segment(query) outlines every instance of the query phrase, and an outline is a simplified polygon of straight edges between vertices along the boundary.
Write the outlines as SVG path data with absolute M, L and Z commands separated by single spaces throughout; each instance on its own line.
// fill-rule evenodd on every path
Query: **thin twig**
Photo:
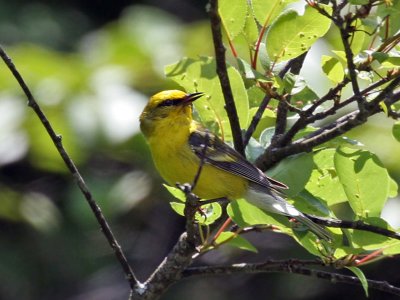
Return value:
M 282 98 L 278 104 L 276 121 L 276 125 L 274 134 L 271 140 L 271 145 L 267 148 L 270 148 L 282 145 L 282 139 L 286 130 L 287 124 L 287 120 L 290 102 L 290 93 L 285 97 L 280 97 Z M 286 74 L 290 71 L 294 76 L 299 74 L 304 63 L 304 61 L 307 55 L 308 51 L 289 61 L 284 69 L 279 73 L 279 76 L 282 80 Z
M 384 101 L 388 106 L 400 100 L 400 93 L 393 94 L 393 90 L 400 84 L 400 77 L 397 77 L 372 100 L 368 102 L 367 109 L 362 114 L 358 110 L 347 114 L 333 122 L 324 126 L 319 129 L 287 146 L 270 148 L 261 156 L 257 159 L 256 164 L 260 169 L 265 170 L 281 160 L 291 155 L 310 151 L 315 147 L 343 134 L 356 127 L 366 122 L 369 117 L 383 111 L 380 105 L 380 102 Z
M 270 95 L 266 95 L 263 99 L 256 112 L 252 119 L 252 120 L 245 134 L 243 142 L 244 146 L 246 147 L 249 142 L 251 137 L 256 129 L 261 119 L 263 114 L 269 103 L 271 99 Z
M 339 29 L 342 42 L 346 58 L 348 70 L 352 86 L 354 95 L 356 98 L 358 104 L 358 108 L 362 116 L 365 110 L 365 100 L 361 94 L 360 89 L 357 78 L 356 67 L 354 61 L 354 57 L 349 40 L 351 30 L 352 26 L 351 22 L 349 20 L 345 21 L 339 12 L 335 12 L 335 16 L 333 20 Z
M 75 181 L 85 198 L 97 220 L 103 233 L 112 249 L 122 268 L 132 289 L 137 288 L 140 284 L 131 268 L 121 247 L 116 239 L 101 210 L 84 181 L 79 171 L 62 144 L 62 139 L 60 135 L 56 134 L 50 123 L 29 89 L 21 75 L 16 68 L 10 57 L 6 53 L 2 47 L 0 47 L 0 55 L 3 60 L 15 78 L 28 99 L 28 104 L 34 111 L 47 131 L 65 164 L 71 173 Z
M 269 273 L 274 272 L 282 272 L 294 274 L 299 274 L 320 279 L 328 280 L 332 283 L 342 283 L 361 286 L 362 284 L 358 278 L 354 276 L 345 275 L 337 273 L 333 273 L 304 267 L 304 266 L 323 265 L 320 261 L 282 260 L 284 261 L 269 261 L 262 263 L 243 263 L 230 265 L 208 266 L 187 268 L 183 274 L 184 277 L 221 275 L 240 274 Z M 400 288 L 394 286 L 384 281 L 371 280 L 367 279 L 368 287 L 373 289 L 378 290 L 395 295 L 400 295 Z
M 360 220 L 356 221 L 349 221 L 334 219 L 315 216 L 311 215 L 307 215 L 312 221 L 318 224 L 330 227 L 341 228 L 353 229 L 365 231 L 375 233 L 384 236 L 400 240 L 400 233 L 395 232 L 387 229 L 368 224 Z
M 225 101 L 225 108 L 227 112 L 232 132 L 233 140 L 235 149 L 244 156 L 244 149 L 239 120 L 235 103 L 233 95 L 227 70 L 225 55 L 226 50 L 224 46 L 222 41 L 221 24 L 221 20 L 218 11 L 218 0 L 210 0 L 210 7 L 209 11 L 213 41 L 216 59 L 216 64 L 217 72 L 220 82 Z
M 205 163 L 206 156 L 208 145 L 209 147 L 210 135 L 207 129 L 205 132 L 205 137 L 202 151 L 201 152 L 201 157 L 197 172 L 191 185 L 191 190 L 193 191 L 195 188 L 197 184 L 201 174 L 203 167 Z

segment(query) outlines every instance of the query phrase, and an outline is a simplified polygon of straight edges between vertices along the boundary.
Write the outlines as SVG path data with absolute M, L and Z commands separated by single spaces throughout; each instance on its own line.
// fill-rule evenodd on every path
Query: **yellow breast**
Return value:
M 200 160 L 190 148 L 188 142 L 188 137 L 190 132 L 182 131 L 182 127 L 178 130 L 173 130 L 174 125 L 170 124 L 169 131 L 161 130 L 157 132 L 163 132 L 164 136 L 152 136 L 149 141 L 154 163 L 160 174 L 169 184 L 173 186 L 178 182 L 182 184 L 187 183 L 192 184 L 197 173 L 200 164 Z M 213 199 L 225 197 L 232 199 L 237 199 L 244 196 L 248 184 L 246 179 L 217 168 L 209 164 L 204 164 L 198 181 L 193 192 L 202 199 Z M 170 135 L 165 133 L 170 131 Z M 159 140 L 163 140 L 162 144 Z M 188 131 L 191 129 L 187 127 Z

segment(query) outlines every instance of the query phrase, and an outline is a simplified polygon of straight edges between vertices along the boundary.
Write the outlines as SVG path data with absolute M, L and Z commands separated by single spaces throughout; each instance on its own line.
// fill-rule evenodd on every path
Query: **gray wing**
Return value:
M 236 151 L 213 134 L 207 131 L 200 131 L 198 130 L 191 133 L 188 141 L 191 148 L 200 159 L 204 159 L 204 162 L 226 171 L 243 177 L 264 188 L 271 189 L 287 189 L 286 185 L 267 176 L 260 170 Z

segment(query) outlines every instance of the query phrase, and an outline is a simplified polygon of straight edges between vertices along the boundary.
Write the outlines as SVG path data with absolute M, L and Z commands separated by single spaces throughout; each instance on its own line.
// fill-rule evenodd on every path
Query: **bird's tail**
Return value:
M 295 219 L 306 226 L 316 235 L 321 239 L 328 241 L 332 241 L 332 236 L 326 229 L 319 225 L 315 223 L 280 196 L 272 191 L 268 191 L 264 189 L 261 190 L 250 187 L 245 197 L 247 201 L 265 211 L 279 214 L 294 218 Z
M 300 213 L 300 215 L 298 216 L 294 216 L 295 219 L 301 223 L 306 226 L 316 235 L 321 239 L 323 239 L 327 241 L 331 241 L 332 240 L 332 236 L 331 235 L 326 229 L 321 226 L 317 224 L 311 220 L 306 216 Z

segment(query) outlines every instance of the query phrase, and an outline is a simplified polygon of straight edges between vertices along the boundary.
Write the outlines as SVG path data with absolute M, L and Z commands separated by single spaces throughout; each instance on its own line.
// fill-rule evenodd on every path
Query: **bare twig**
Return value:
M 400 240 L 400 233 L 399 233 L 383 228 L 368 224 L 360 220 L 358 221 L 349 221 L 334 219 L 315 216 L 311 215 L 307 215 L 311 220 L 318 224 L 326 226 L 346 229 L 353 229 L 365 231 Z
M 287 124 L 287 118 L 289 109 L 290 99 L 290 92 L 286 97 L 282 97 L 284 101 L 281 100 L 278 105 L 275 131 L 270 144 L 269 148 L 283 145 L 282 144 L 282 139 L 286 130 Z M 300 72 L 308 52 L 306 52 L 301 55 L 293 59 L 288 62 L 286 67 L 279 73 L 279 78 L 283 79 L 287 72 L 290 70 L 293 75 L 298 75 Z
M 243 263 L 230 265 L 208 266 L 188 268 L 183 274 L 183 277 L 220 275 L 233 274 L 246 274 L 261 273 L 282 272 L 294 274 L 298 274 L 328 280 L 332 283 L 342 283 L 361 286 L 362 284 L 358 278 L 354 276 L 345 275 L 337 273 L 332 273 L 314 269 L 307 268 L 304 266 L 313 266 L 324 265 L 319 261 L 284 260 L 280 261 L 269 261 L 262 263 Z M 368 280 L 368 287 L 377 290 L 396 295 L 400 295 L 400 288 L 394 286 L 384 281 Z
M 243 143 L 245 147 L 249 143 L 250 139 L 257 127 L 261 119 L 263 114 L 269 103 L 271 99 L 270 96 L 266 95 L 259 106 L 257 110 L 257 111 L 253 117 L 251 122 L 245 134 L 244 140 Z
M 71 173 L 75 181 L 85 198 L 97 220 L 101 229 L 126 275 L 132 289 L 139 287 L 140 283 L 135 276 L 128 262 L 124 253 L 121 248 L 105 218 L 101 211 L 101 210 L 84 181 L 79 171 L 62 144 L 62 139 L 60 135 L 56 134 L 49 121 L 42 110 L 27 86 L 21 75 L 16 68 L 11 59 L 6 53 L 2 47 L 0 47 L 0 55 L 3 60 L 13 75 L 24 92 L 28 100 L 28 104 L 34 111 L 47 131 L 65 164 Z
M 227 72 L 227 68 L 225 56 L 225 48 L 222 41 L 221 24 L 221 20 L 218 11 L 218 0 L 210 0 L 210 7 L 209 12 L 211 23 L 211 27 L 213 39 L 213 43 L 215 52 L 217 72 L 220 82 L 225 101 L 225 109 L 226 109 L 231 127 L 234 145 L 235 149 L 244 156 L 244 149 L 240 125 L 231 87 L 229 77 Z
M 210 137 L 208 130 L 206 130 L 205 133 L 205 137 L 202 151 L 201 152 L 201 157 L 198 169 L 193 181 L 193 182 L 191 185 L 191 190 L 195 189 L 196 186 L 200 177 L 205 161 L 206 157 L 207 149 L 209 145 Z

